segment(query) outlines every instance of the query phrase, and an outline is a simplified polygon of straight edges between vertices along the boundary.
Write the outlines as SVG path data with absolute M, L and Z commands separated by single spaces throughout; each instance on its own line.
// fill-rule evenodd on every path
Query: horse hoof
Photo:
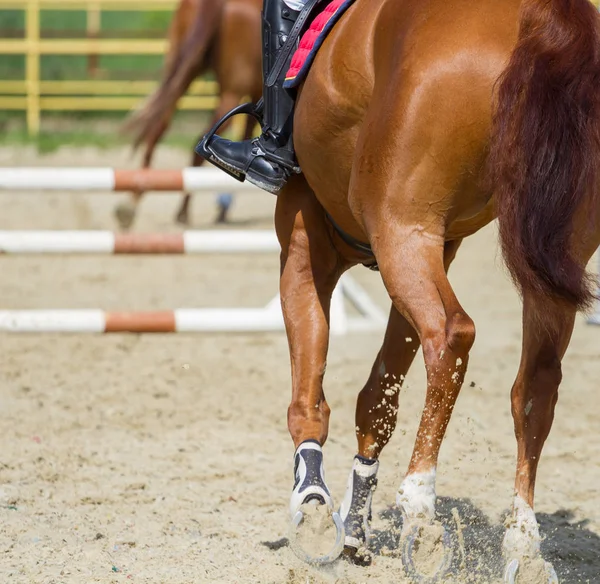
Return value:
M 229 212 L 233 200 L 233 196 L 228 193 L 223 193 L 218 196 L 217 203 L 217 214 L 215 218 L 215 224 L 224 224 L 228 222 Z
M 219 204 L 217 207 L 217 213 L 214 222 L 216 224 L 224 224 L 228 222 L 229 212 L 230 205 L 225 205 Z
M 301 506 L 294 516 L 291 523 L 289 540 L 291 549 L 300 560 L 311 565 L 322 565 L 329 564 L 338 559 L 344 548 L 345 535 L 343 522 L 339 514 L 331 509 L 326 505 L 308 503 Z M 335 528 L 335 541 L 331 545 L 333 528 Z
M 532 577 L 531 581 L 547 584 L 560 584 L 554 568 L 551 563 L 543 561 L 542 559 L 530 561 L 526 568 L 527 571 L 532 571 Z M 518 559 L 512 559 L 507 565 L 504 577 L 504 584 L 518 584 L 518 576 L 520 565 Z
M 219 209 L 214 221 L 215 224 L 226 224 L 228 221 L 228 210 L 224 208 L 219 208 Z
M 135 216 L 136 211 L 135 207 L 130 203 L 123 203 L 118 205 L 115 209 L 114 214 L 117 221 L 121 229 L 129 229 L 133 223 Z
M 415 584 L 436 584 L 443 581 L 450 571 L 453 557 L 451 538 L 447 530 L 440 523 L 419 523 L 411 525 L 407 525 L 401 538 L 401 557 L 406 574 Z
M 184 211 L 181 211 L 176 215 L 175 222 L 181 225 L 188 226 L 189 224 L 189 218 L 188 213 Z

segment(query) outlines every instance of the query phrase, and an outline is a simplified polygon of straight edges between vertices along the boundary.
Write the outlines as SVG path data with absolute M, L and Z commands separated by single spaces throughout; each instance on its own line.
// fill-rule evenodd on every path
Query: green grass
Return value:
M 172 13 L 164 11 L 102 11 L 100 37 L 117 38 L 165 38 Z M 116 56 L 108 55 L 99 57 L 99 67 L 104 77 L 115 79 L 155 79 L 162 64 L 163 56 Z M 49 38 L 86 38 L 86 12 L 80 10 L 64 11 L 42 10 L 40 17 L 42 37 Z M 46 55 L 41 58 L 41 75 L 43 80 L 78 80 L 87 78 L 87 58 L 83 56 L 64 56 Z M 24 11 L 15 10 L 0 10 L 0 36 L 7 38 L 23 38 L 25 25 Z M 3 55 L 0 59 L 0 78 L 7 80 L 25 79 L 25 57 L 18 55 Z
M 0 146 L 33 145 L 42 153 L 52 152 L 65 145 L 77 147 L 90 146 L 108 148 L 129 144 L 131 137 L 120 134 L 120 126 L 126 112 L 43 112 L 41 134 L 33 137 L 27 134 L 24 112 L 0 112 Z M 100 38 L 165 38 L 172 13 L 165 11 L 102 11 Z M 163 63 L 163 56 L 141 55 L 112 56 L 99 56 L 97 77 L 102 79 L 125 80 L 157 80 Z M 42 10 L 40 16 L 42 38 L 86 38 L 86 12 L 81 10 L 63 11 Z M 41 76 L 42 80 L 83 80 L 88 78 L 88 58 L 84 56 L 43 55 L 40 60 Z M 182 148 L 189 151 L 206 120 L 207 112 L 180 112 L 176 117 L 175 124 L 161 143 Z M 25 25 L 24 11 L 0 9 L 0 38 L 23 38 Z M 17 55 L 0 55 L 0 80 L 23 80 L 25 76 L 25 57 Z
M 58 132 L 42 131 L 38 136 L 31 136 L 23 129 L 13 129 L 3 132 L 0 137 L 0 146 L 35 146 L 40 155 L 55 152 L 64 146 L 75 147 L 95 147 L 99 149 L 108 149 L 129 144 L 131 142 L 125 137 L 119 136 L 115 133 L 90 132 L 82 129 L 56 133 Z M 171 134 L 161 141 L 161 145 L 166 145 L 188 151 L 194 146 L 194 140 L 198 135 Z
M 132 137 L 123 134 L 120 130 L 124 115 L 113 112 L 99 113 L 87 113 L 79 112 L 68 116 L 50 111 L 44 114 L 42 131 L 36 136 L 30 136 L 27 132 L 24 115 L 4 112 L 0 114 L 0 147 L 23 146 L 34 146 L 40 154 L 51 153 L 65 146 L 76 147 L 93 147 L 105 149 L 129 145 Z M 189 152 L 197 139 L 199 133 L 208 121 L 209 112 L 178 112 L 171 129 L 161 141 L 162 144 L 181 149 Z
M 66 145 L 74 147 L 93 146 L 100 148 L 108 148 L 116 146 L 121 143 L 117 140 L 113 139 L 112 135 L 108 134 L 91 133 L 83 131 L 73 131 L 61 133 L 42 131 L 37 137 L 29 136 L 26 131 L 19 129 L 14 129 L 3 132 L 0 141 L 0 146 L 22 146 L 29 145 L 36 146 L 37 150 L 40 154 L 50 153 L 55 151 Z

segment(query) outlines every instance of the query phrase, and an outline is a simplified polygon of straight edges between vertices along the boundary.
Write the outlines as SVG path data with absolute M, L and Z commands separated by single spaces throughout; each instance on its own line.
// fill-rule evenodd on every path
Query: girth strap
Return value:
M 369 243 L 364 243 L 343 231 L 337 224 L 329 214 L 325 211 L 326 216 L 342 240 L 352 248 L 370 257 L 374 261 L 362 263 L 365 267 L 378 272 L 378 265 L 374 254 L 372 248 Z
M 320 0 L 308 0 L 302 9 L 283 46 L 280 50 L 275 63 L 266 80 L 265 85 L 270 88 L 276 83 L 290 55 L 295 48 L 296 41 L 298 38 L 306 21 L 312 12 L 313 8 Z

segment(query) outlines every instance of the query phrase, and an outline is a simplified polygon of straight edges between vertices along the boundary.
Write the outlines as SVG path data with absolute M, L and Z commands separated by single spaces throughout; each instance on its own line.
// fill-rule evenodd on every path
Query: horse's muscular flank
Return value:
M 573 257 L 572 242 L 575 215 L 600 207 L 600 52 L 600 19 L 596 10 L 588 0 L 525 0 L 522 5 L 521 21 L 518 42 L 499 84 L 491 145 L 490 168 L 495 190 L 503 253 L 510 272 L 522 292 L 529 290 L 565 301 L 579 308 L 585 307 L 592 299 L 584 267 Z

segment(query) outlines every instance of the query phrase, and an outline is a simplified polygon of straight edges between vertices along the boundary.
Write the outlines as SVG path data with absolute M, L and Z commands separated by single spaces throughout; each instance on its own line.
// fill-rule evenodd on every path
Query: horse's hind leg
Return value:
M 550 301 L 526 293 L 524 298 L 523 319 L 523 345 L 521 361 L 517 377 L 512 389 L 512 410 L 518 447 L 517 468 L 512 516 L 504 538 L 503 550 L 507 563 L 505 578 L 507 583 L 515 583 L 517 571 L 525 579 L 524 572 L 546 570 L 548 582 L 558 582 L 552 566 L 543 562 L 540 552 L 540 535 L 534 511 L 534 490 L 537 469 L 543 446 L 551 428 L 561 380 L 561 362 L 570 340 L 575 318 L 575 310 L 567 307 L 558 307 Z M 540 320 L 540 309 L 545 316 Z
M 465 375 L 470 350 L 475 338 L 475 328 L 473 322 L 459 303 L 449 283 L 444 266 L 444 243 L 442 238 L 434 233 L 426 233 L 412 225 L 392 224 L 386 224 L 377 229 L 378 237 L 372 240 L 384 282 L 396 308 L 416 330 L 422 344 L 427 376 L 426 399 L 408 471 L 400 486 L 396 500 L 403 514 L 402 549 L 405 569 L 412 578 L 420 582 L 437 582 L 449 569 L 451 558 L 447 539 L 442 527 L 434 522 L 436 497 L 435 488 L 436 469 L 441 445 Z M 423 577 L 418 567 L 414 565 L 412 553 L 416 543 L 444 542 L 442 548 L 435 544 L 430 555 L 439 560 L 435 576 Z
M 231 206 L 233 202 L 233 195 L 230 193 L 222 193 L 218 196 L 217 203 L 217 213 L 215 223 L 227 223 Z M 242 138 L 244 140 L 249 140 L 252 138 L 257 122 L 253 117 L 247 115 L 247 117 Z M 255 103 L 258 100 L 254 100 Z
M 231 93 L 225 93 L 221 96 L 219 104 L 207 128 L 203 131 L 199 137 L 200 140 L 225 114 L 238 105 L 241 98 L 237 94 Z M 182 201 L 175 218 L 177 222 L 183 225 L 189 225 L 189 218 L 191 199 L 191 192 L 184 193 Z M 198 167 L 204 164 L 205 160 L 194 151 L 193 151 L 191 163 L 191 167 Z M 219 219 L 221 213 L 222 203 L 218 202 L 219 210 L 216 222 L 225 222 L 225 218 L 221 221 Z M 230 120 L 221 127 L 226 129 L 230 124 Z M 219 197 L 218 201 L 224 201 L 226 199 Z
M 189 218 L 191 199 L 191 193 L 186 191 L 183 195 L 182 201 L 176 213 L 175 219 L 177 223 L 185 226 L 189 225 Z M 205 162 L 203 158 L 193 151 L 191 165 L 193 167 L 199 167 Z M 204 131 L 199 138 L 200 140 L 204 135 Z
M 411 324 L 392 306 L 384 341 L 374 363 L 368 380 L 358 396 L 356 411 L 356 433 L 358 444 L 358 449 L 349 478 L 345 497 L 339 512 L 345 524 L 345 554 L 358 563 L 369 563 L 370 556 L 362 551 L 368 544 L 372 492 L 375 490 L 379 456 L 393 434 L 396 426 L 400 390 L 420 344 L 419 336 Z M 446 271 L 454 258 L 461 241 L 447 243 L 444 260 Z
M 324 479 L 322 447 L 327 438 L 330 410 L 323 391 L 323 383 L 329 339 L 329 312 L 332 293 L 345 266 L 336 252 L 330 239 L 323 211 L 302 176 L 292 178 L 277 201 L 275 220 L 276 231 L 282 248 L 280 288 L 283 313 L 290 350 L 292 373 L 292 399 L 288 411 L 288 426 L 295 447 L 294 462 L 294 486 L 290 503 L 290 510 L 294 523 L 300 524 L 304 518 L 310 518 L 300 528 L 308 531 L 305 540 L 310 544 L 316 525 L 322 520 L 329 524 L 329 516 L 333 510 L 333 501 Z M 291 539 L 292 547 L 298 556 L 312 563 L 323 563 L 334 560 L 343 549 L 343 528 L 337 512 L 333 517 L 337 533 L 321 547 L 306 547 L 299 544 L 298 532 L 294 530 Z
M 144 195 L 144 191 L 139 190 L 131 192 L 130 201 L 120 204 L 115 208 L 114 215 L 121 229 L 128 229 L 132 225 L 137 213 L 137 209 Z M 146 144 L 142 161 L 142 169 L 146 169 L 150 168 L 157 144 L 167 129 L 172 116 L 168 115 L 163 121 L 154 134 L 148 138 Z
M 233 195 L 230 193 L 222 193 L 218 196 L 217 203 L 217 213 L 215 223 L 227 223 L 230 209 L 233 202 Z M 248 116 L 244 127 L 244 131 L 242 137 L 243 140 L 249 140 L 252 138 L 257 122 L 253 117 Z

